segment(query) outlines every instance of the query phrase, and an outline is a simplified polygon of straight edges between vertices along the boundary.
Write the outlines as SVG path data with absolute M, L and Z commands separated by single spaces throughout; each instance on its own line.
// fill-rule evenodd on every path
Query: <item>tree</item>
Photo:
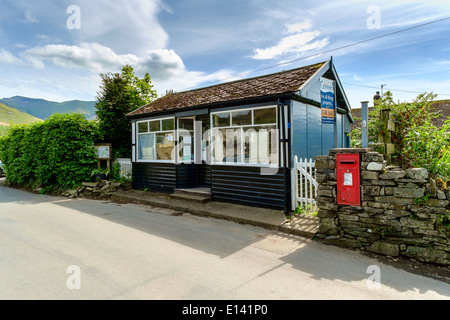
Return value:
M 141 79 L 135 75 L 134 70 L 131 66 L 127 65 L 122 68 L 122 73 L 114 73 L 100 74 L 102 81 L 100 89 L 97 96 L 96 112 L 99 122 L 99 129 L 103 136 L 104 142 L 112 143 L 114 155 L 114 158 L 121 157 L 131 157 L 131 127 L 129 121 L 126 117 L 126 114 L 143 106 L 151 102 L 157 98 L 157 94 L 152 85 L 150 76 L 148 73 Z

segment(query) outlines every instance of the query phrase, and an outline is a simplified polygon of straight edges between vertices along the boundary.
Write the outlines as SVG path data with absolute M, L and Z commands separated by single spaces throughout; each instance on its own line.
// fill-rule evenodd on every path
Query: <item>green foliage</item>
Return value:
M 152 85 L 150 75 L 147 74 L 141 79 L 135 76 L 133 68 L 127 65 L 122 70 L 122 74 L 116 73 L 101 74 L 102 84 L 97 96 L 96 113 L 98 117 L 100 129 L 106 142 L 112 143 L 113 146 L 114 158 L 122 157 L 131 158 L 131 127 L 130 122 L 126 117 L 127 114 L 149 103 L 158 96 Z
M 121 168 L 120 163 L 115 163 L 115 164 L 112 169 L 111 176 L 112 174 L 112 179 L 118 181 L 121 179 Z
M 7 173 L 7 179 L 12 185 L 28 187 L 43 187 L 45 191 L 60 189 L 70 189 L 75 187 L 80 183 L 89 179 L 90 174 L 97 163 L 94 143 L 98 137 L 98 129 L 95 123 L 87 121 L 83 115 L 78 114 L 55 114 L 43 122 L 32 124 L 11 126 L 6 135 L 0 138 L 0 157 L 5 165 Z
M 427 169 L 429 173 L 435 176 L 440 176 L 446 178 L 450 177 L 450 118 L 439 128 L 427 122 L 419 126 L 413 125 L 406 133 L 404 139 L 404 158 L 410 167 L 423 167 Z
M 447 213 L 441 215 L 437 218 L 436 223 L 439 228 L 440 229 L 448 233 L 450 233 L 450 211 L 447 211 Z
M 303 213 L 303 209 L 299 206 L 297 206 L 296 210 L 294 212 L 295 214 L 299 214 Z
M 408 134 L 413 135 L 415 130 L 426 127 L 430 128 L 432 120 L 440 115 L 433 106 L 436 95 L 432 93 L 424 93 L 419 95 L 411 102 L 394 102 L 392 93 L 388 91 L 383 95 L 382 99 L 377 101 L 374 107 L 369 113 L 369 120 L 368 131 L 369 141 L 373 143 L 382 142 L 378 140 L 383 136 L 385 130 L 381 115 L 381 110 L 390 110 L 390 118 L 394 123 L 396 132 L 392 132 L 392 142 L 395 146 L 396 151 L 392 158 L 395 164 L 404 167 L 416 166 L 411 156 L 414 146 L 410 145 L 406 147 L 406 143 L 411 140 L 412 136 L 406 138 Z M 360 138 L 362 129 L 358 128 L 352 131 L 352 145 L 357 147 L 357 142 Z M 422 153 L 415 153 L 416 157 L 421 157 L 425 162 L 429 160 L 426 154 Z M 382 150 L 374 150 L 382 153 Z M 418 134 L 425 134 L 425 132 L 421 132 Z
M 361 146 L 361 137 L 362 133 L 361 131 L 361 127 L 355 127 L 357 128 L 353 129 L 350 135 L 350 143 L 352 148 L 360 148 Z M 359 121 L 361 124 L 361 120 L 363 119 L 357 117 L 353 117 L 355 122 Z
M 0 126 L 0 137 L 5 135 L 7 133 L 8 127 L 4 126 Z
M 5 104 L 0 102 L 0 125 L 9 126 L 11 122 L 12 123 L 17 124 L 24 124 L 43 121 L 43 120 L 26 113 L 18 110 Z
M 385 237 L 387 233 L 391 232 L 393 229 L 393 227 L 391 226 L 387 227 L 381 226 L 375 226 L 374 229 L 374 233 L 378 235 L 382 238 L 384 238 Z
M 415 204 L 422 204 L 426 203 L 431 195 L 432 194 L 426 194 L 424 197 L 420 198 L 415 198 L 414 200 Z
M 102 169 L 96 169 L 92 170 L 91 174 L 91 178 L 94 180 L 99 180 L 98 176 L 104 175 L 107 179 L 108 179 L 110 175 L 110 170 L 101 168 Z

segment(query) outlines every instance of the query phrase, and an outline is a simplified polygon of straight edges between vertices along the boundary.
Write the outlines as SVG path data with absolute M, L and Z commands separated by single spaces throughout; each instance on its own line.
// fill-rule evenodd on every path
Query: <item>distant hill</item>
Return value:
M 6 105 L 41 119 L 45 119 L 49 117 L 54 113 L 66 113 L 79 112 L 83 114 L 88 118 L 94 117 L 96 109 L 95 107 L 96 101 L 80 101 L 78 100 L 62 102 L 54 102 L 41 99 L 35 99 L 18 96 L 1 99 L 0 102 Z
M 38 122 L 43 120 L 26 113 L 20 111 L 16 109 L 6 105 L 2 103 L 0 103 L 0 126 L 8 126 L 12 123 L 17 124 L 24 124 Z

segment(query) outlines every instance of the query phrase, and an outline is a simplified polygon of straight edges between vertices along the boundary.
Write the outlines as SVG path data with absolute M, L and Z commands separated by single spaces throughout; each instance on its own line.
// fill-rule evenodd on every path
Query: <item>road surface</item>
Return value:
M 354 251 L 324 245 L 311 240 L 227 221 L 193 216 L 170 210 L 146 206 L 38 195 L 4 187 L 2 178 L 0 187 L 0 299 L 75 299 L 224 300 L 375 299 L 450 299 L 450 285 L 440 281 L 410 273 L 381 263 Z

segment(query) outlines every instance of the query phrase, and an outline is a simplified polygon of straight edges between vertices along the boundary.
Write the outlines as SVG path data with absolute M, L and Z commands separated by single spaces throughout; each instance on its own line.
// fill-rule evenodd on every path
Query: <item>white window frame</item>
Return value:
M 182 164 L 186 163 L 188 164 L 195 163 L 197 147 L 195 140 L 198 134 L 195 126 L 196 118 L 195 116 L 190 116 L 186 117 L 178 117 L 176 120 L 177 126 L 176 135 L 175 156 L 175 163 L 178 164 Z M 181 145 L 179 141 L 180 137 L 179 124 L 179 120 L 185 120 L 187 119 L 191 120 L 193 121 L 193 125 L 194 133 L 192 137 L 191 135 L 191 148 L 193 144 L 194 146 L 195 147 L 191 149 L 191 154 L 195 155 L 194 156 L 194 160 L 188 160 L 180 159 L 180 156 L 179 156 Z
M 160 160 L 156 159 L 152 160 L 147 160 L 139 159 L 139 136 L 142 135 L 148 135 L 152 134 L 155 135 L 155 145 L 156 143 L 156 134 L 161 133 L 172 133 L 173 135 L 173 140 L 175 144 L 174 148 L 176 148 L 176 126 L 175 117 L 164 117 L 166 118 L 161 118 L 149 119 L 138 121 L 136 123 L 136 162 L 143 163 L 175 163 L 175 159 L 169 160 Z M 148 127 L 150 132 L 150 122 L 159 121 L 160 121 L 160 129 L 162 129 L 162 121 L 165 120 L 173 120 L 174 122 L 174 128 L 173 130 L 159 131 L 143 133 L 139 133 L 139 124 L 142 123 L 148 123 Z M 155 151 L 156 153 L 156 148 Z
M 277 105 L 267 105 L 269 106 L 251 107 L 244 108 L 226 110 L 211 112 L 210 117 L 210 142 L 212 146 L 214 144 L 213 133 L 215 129 L 234 129 L 241 128 L 241 135 L 240 148 L 242 160 L 245 161 L 244 157 L 244 128 L 251 128 L 265 126 L 275 126 L 275 129 L 278 130 L 278 110 Z M 267 164 L 259 163 L 231 162 L 215 162 L 212 153 L 211 156 L 211 165 L 222 165 L 239 166 L 260 167 L 279 168 L 280 160 L 280 150 L 279 139 L 277 139 L 277 148 L 276 163 Z M 254 110 L 263 109 L 268 109 L 271 108 L 275 109 L 276 119 L 276 123 L 264 124 L 254 124 Z M 233 126 L 233 112 L 247 111 L 251 110 L 251 115 L 252 125 L 237 125 Z M 225 127 L 214 127 L 213 116 L 217 114 L 222 114 L 224 113 L 230 113 L 230 125 Z

